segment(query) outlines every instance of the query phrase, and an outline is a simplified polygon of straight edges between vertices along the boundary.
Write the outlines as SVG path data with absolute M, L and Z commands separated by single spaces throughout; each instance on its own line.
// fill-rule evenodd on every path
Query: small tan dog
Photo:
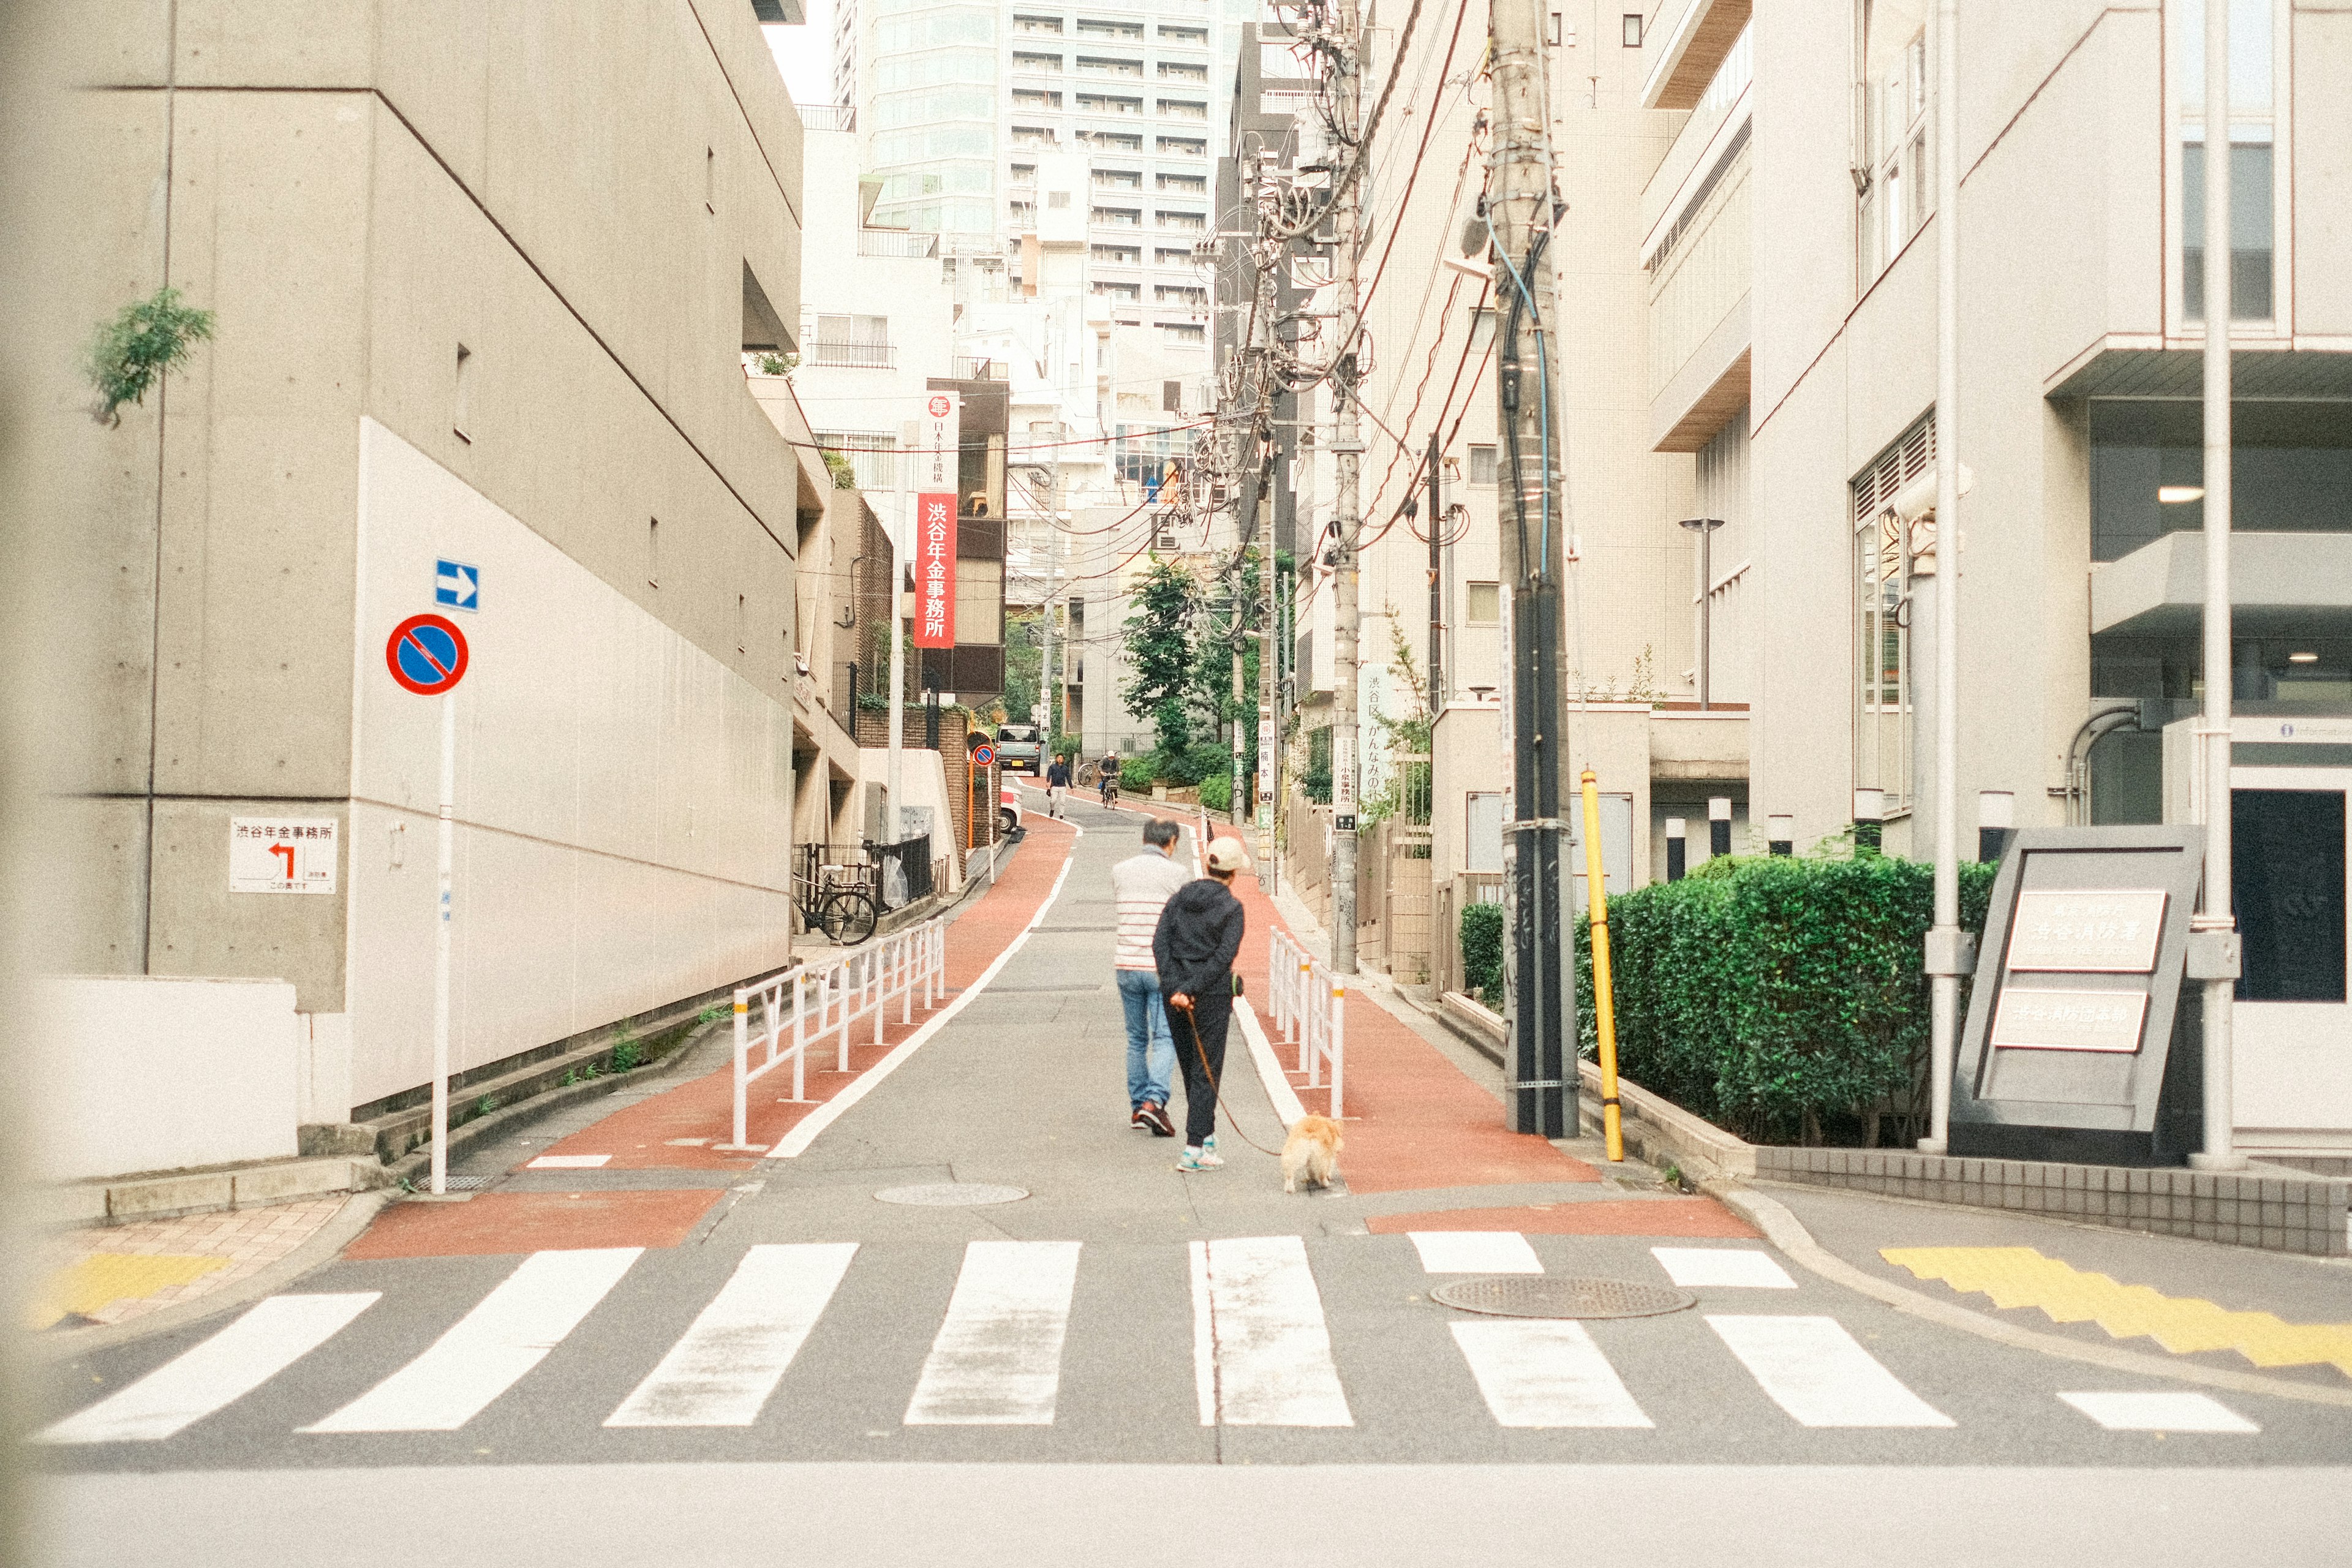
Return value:
M 1316 1185 L 1328 1189 L 1338 1173 L 1337 1156 L 1343 1146 L 1339 1123 L 1328 1117 L 1306 1114 L 1289 1128 L 1281 1157 L 1285 1193 L 1296 1193 L 1301 1173 Z

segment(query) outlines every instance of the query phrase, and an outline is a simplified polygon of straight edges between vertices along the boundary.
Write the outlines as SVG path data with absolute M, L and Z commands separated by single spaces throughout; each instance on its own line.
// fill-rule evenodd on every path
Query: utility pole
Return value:
M 1574 1136 L 1576 1008 L 1565 826 L 1560 811 L 1567 721 L 1562 682 L 1561 582 L 1567 534 L 1549 334 L 1554 305 L 1548 250 L 1555 218 L 1542 7 L 1534 0 L 1491 0 L 1490 37 L 1496 140 L 1486 210 L 1494 241 L 1501 327 L 1497 414 L 1507 457 L 1500 534 L 1502 574 L 1511 587 L 1503 726 L 1512 770 L 1505 840 L 1509 1124 L 1514 1131 L 1552 1138 Z
M 1337 974 L 1354 974 L 1357 965 L 1359 633 L 1360 471 L 1362 449 L 1356 395 L 1355 340 L 1360 325 L 1358 230 L 1361 181 L 1334 171 L 1340 186 L 1332 214 L 1337 278 L 1337 362 L 1330 367 L 1337 475 L 1334 513 L 1334 712 L 1331 766 L 1333 820 L 1331 963 Z M 1360 142 L 1360 87 L 1364 61 L 1360 5 L 1347 0 L 1331 12 L 1336 30 L 1333 121 L 1346 140 L 1340 155 L 1352 159 L 1369 155 Z
M 2199 1169 L 2242 1169 L 2246 1160 L 2234 1150 L 2232 1008 L 2242 956 L 2232 906 L 2232 611 L 2229 562 L 2232 524 L 2232 293 L 2229 5 L 2209 3 L 2205 23 L 2202 166 L 2204 189 L 2202 391 L 2204 578 L 2202 643 L 2205 713 L 2199 733 L 2205 846 L 2202 900 L 2191 921 L 2189 975 L 2202 982 L 2202 1150 L 2189 1158 Z
M 1441 470 L 1442 439 L 1433 428 L 1429 440 L 1425 482 L 1428 522 L 1429 647 L 1426 674 L 1428 691 L 1426 709 L 1433 728 L 1432 749 L 1433 765 L 1433 726 L 1443 705 L 1444 641 L 1443 574 L 1444 493 Z

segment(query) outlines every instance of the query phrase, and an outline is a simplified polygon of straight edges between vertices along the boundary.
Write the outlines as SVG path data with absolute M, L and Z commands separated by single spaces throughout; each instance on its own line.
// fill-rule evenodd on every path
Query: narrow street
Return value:
M 1381 1119 L 1416 1071 L 1486 1093 L 1427 1041 L 1369 1047 L 1350 1069 L 1364 1151 L 1340 1192 L 1286 1197 L 1272 1157 L 1281 1128 L 1251 1051 L 1234 1040 L 1217 1173 L 1177 1173 L 1174 1144 L 1126 1125 L 1121 1015 L 1110 972 L 1110 865 L 1138 848 L 1138 815 L 1077 804 L 1068 826 L 1038 816 L 1002 876 L 950 928 L 950 1018 L 906 1054 L 896 1005 L 884 1047 L 861 1043 L 848 1074 L 812 1073 L 819 1101 L 891 1061 L 860 1100 L 783 1158 L 725 1154 L 726 1054 L 712 1045 L 666 1089 L 575 1110 L 459 1163 L 491 1183 L 463 1203 L 396 1203 L 338 1260 L 260 1302 L 50 1369 L 61 1420 L 46 1434 L 69 1538 L 54 1562 L 103 1563 L 152 1533 L 201 1528 L 229 1562 L 308 1521 L 399 1521 L 403 1545 L 505 1563 L 571 1561 L 622 1531 L 675 1531 L 681 1561 L 743 1531 L 747 1508 L 826 1561 L 968 1562 L 974 1546 L 1083 1542 L 1139 1509 L 1149 1542 L 1120 1546 L 1129 1561 L 1192 1560 L 1171 1505 L 1236 1529 L 1270 1503 L 1368 1562 L 1543 1536 L 1526 1502 L 1562 1521 L 1607 1494 L 1652 1512 L 1641 1531 L 1675 1561 L 1736 1536 L 1748 1503 L 1804 1498 L 1805 1528 L 1751 1561 L 1872 1561 L 1874 1510 L 1907 1493 L 2035 1517 L 2003 1563 L 2053 1562 L 2119 1529 L 2171 1556 L 2221 1529 L 2279 1530 L 2278 1501 L 2337 1485 L 2352 1445 L 2352 1408 L 2234 1393 L 2216 1399 L 1946 1331 L 1822 1279 L 1778 1253 L 1720 1205 L 1619 1182 L 1529 1139 L 1517 1173 L 1472 1155 L 1460 1180 Z M 1690 1309 L 1592 1322 L 1469 1315 L 1432 1301 L 1431 1289 L 1466 1275 L 1589 1276 L 1687 1292 Z M 2189 1398 L 2213 1430 L 2107 1430 L 2098 1394 Z M 887 1195 L 946 1184 L 1020 1188 L 1014 1201 L 936 1207 Z M 1247 880 L 1253 994 L 1262 997 L 1266 903 Z M 604 1500 L 652 1485 L 682 1505 L 618 1520 Z M 771 1142 L 823 1109 L 768 1104 L 754 1123 Z M 1363 1500 L 1449 1497 L 1440 1520 Z M 1218 1467 L 1281 1466 L 1280 1479 L 1219 1483 Z M 772 1489 L 731 1486 L 741 1465 L 778 1466 Z M 1278 1547 L 1284 1531 L 1258 1520 L 1234 1548 Z M 971 1510 L 970 1533 L 940 1528 L 939 1510 Z M 1872 1467 L 1870 1488 L 1832 1484 L 1851 1466 Z

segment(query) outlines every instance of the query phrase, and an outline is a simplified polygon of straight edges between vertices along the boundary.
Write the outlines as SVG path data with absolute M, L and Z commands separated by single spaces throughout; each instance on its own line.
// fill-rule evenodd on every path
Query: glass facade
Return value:
M 2268 321 L 2274 312 L 2274 59 L 2272 0 L 2230 0 L 2230 210 L 2231 319 Z M 2203 319 L 2204 174 L 2210 134 L 2204 121 L 2206 0 L 2175 0 L 2177 87 L 2181 128 L 2182 294 L 2184 319 Z
M 2169 532 L 2202 530 L 2202 404 L 2199 401 L 2094 400 L 2090 407 L 2092 559 L 2115 561 Z M 2233 405 L 2232 528 L 2244 531 L 2352 532 L 2352 410 L 2337 402 L 2241 400 Z

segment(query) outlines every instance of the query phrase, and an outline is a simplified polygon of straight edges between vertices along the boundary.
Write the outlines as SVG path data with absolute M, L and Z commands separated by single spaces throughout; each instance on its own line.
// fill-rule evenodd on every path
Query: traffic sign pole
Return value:
M 394 628 L 386 647 L 386 666 L 395 682 L 411 693 L 439 698 L 441 746 L 437 835 L 438 889 L 436 944 L 429 1192 L 436 1196 L 446 1195 L 449 1102 L 456 722 L 454 691 L 467 670 L 470 653 L 465 634 L 444 616 L 425 614 L 409 617 Z
M 438 895 L 435 970 L 431 1163 L 430 1189 L 435 1196 L 446 1195 L 449 1121 L 450 1021 L 456 719 L 454 685 L 440 697 L 440 765 L 437 837 Z

